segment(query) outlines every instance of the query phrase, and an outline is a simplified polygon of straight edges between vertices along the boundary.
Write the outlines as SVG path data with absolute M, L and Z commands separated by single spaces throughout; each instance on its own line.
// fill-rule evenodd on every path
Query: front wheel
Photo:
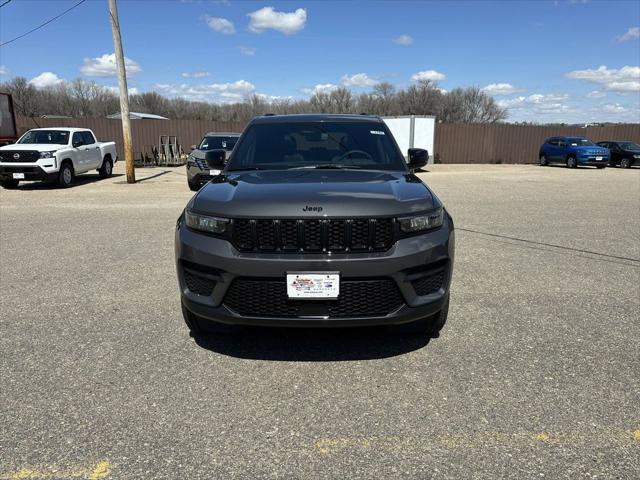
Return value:
M 70 163 L 66 163 L 61 166 L 58 177 L 58 185 L 63 188 L 70 187 L 73 183 L 74 177 L 74 173 L 73 168 Z
M 576 168 L 577 166 L 577 160 L 573 157 L 568 157 L 566 161 L 566 164 L 568 168 Z
M 446 323 L 448 317 L 449 303 L 449 296 L 448 294 L 443 303 L 441 310 L 435 314 L 430 316 L 407 324 L 400 325 L 396 328 L 402 333 L 415 334 L 426 334 L 434 338 L 438 337 L 439 333 Z
M 105 158 L 103 162 L 102 167 L 98 170 L 100 178 L 107 178 L 111 176 L 112 174 L 112 169 L 113 167 L 112 162 L 109 158 Z
M 200 185 L 199 183 L 195 183 L 191 182 L 188 181 L 188 185 L 190 190 L 193 191 L 197 191 L 200 189 Z
M 11 179 L 6 179 L 0 180 L 0 186 L 1 186 L 6 189 L 15 189 L 17 188 L 19 184 L 19 180 L 13 179 L 9 178 Z
M 627 158 L 625 158 L 621 160 L 620 164 L 620 168 L 629 168 L 631 167 L 631 163 L 629 159 Z
M 543 155 L 539 157 L 539 162 L 541 166 L 548 166 L 549 164 L 549 162 L 546 156 L 545 155 Z

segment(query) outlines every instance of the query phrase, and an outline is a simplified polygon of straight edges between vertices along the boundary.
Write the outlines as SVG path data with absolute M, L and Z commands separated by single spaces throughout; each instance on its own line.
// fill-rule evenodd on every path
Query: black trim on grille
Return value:
M 38 161 L 40 157 L 40 151 L 25 151 L 21 150 L 15 151 L 9 150 L 5 150 L 0 152 L 0 162 L 4 162 L 11 163 L 9 162 L 20 163 L 29 163 Z M 18 154 L 20 158 L 16 159 L 13 158 L 14 154 Z
M 339 298 L 335 300 L 292 300 L 288 299 L 285 279 L 241 277 L 234 280 L 227 291 L 223 301 L 225 306 L 239 315 L 250 317 L 279 317 L 290 318 L 316 316 L 333 318 L 376 317 L 383 317 L 393 313 L 403 306 L 405 302 L 395 282 L 388 278 L 379 278 L 360 280 L 341 280 Z
M 235 219 L 231 220 L 231 241 L 237 249 L 244 252 L 281 252 L 304 253 L 357 252 L 387 251 L 396 241 L 396 223 L 394 218 L 374 218 L 370 219 Z

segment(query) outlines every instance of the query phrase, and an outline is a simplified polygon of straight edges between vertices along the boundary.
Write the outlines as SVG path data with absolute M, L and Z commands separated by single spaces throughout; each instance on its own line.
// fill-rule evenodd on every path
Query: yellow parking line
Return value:
M 511 433 L 490 431 L 468 434 L 464 433 L 421 438 L 411 437 L 347 437 L 323 438 L 315 442 L 313 450 L 323 455 L 342 451 L 371 449 L 386 450 L 402 447 L 409 444 L 414 446 L 422 444 L 439 445 L 446 448 L 478 448 L 529 443 L 537 443 L 552 446 L 587 444 L 614 445 L 624 445 L 640 441 L 640 430 L 604 430 L 599 432 L 519 432 Z
M 16 471 L 10 472 L 0 472 L 0 480 L 37 480 L 59 478 L 82 478 L 90 480 L 96 480 L 105 478 L 111 473 L 109 461 L 102 461 L 91 467 L 73 466 L 62 467 L 55 465 L 45 465 L 37 467 L 24 467 Z

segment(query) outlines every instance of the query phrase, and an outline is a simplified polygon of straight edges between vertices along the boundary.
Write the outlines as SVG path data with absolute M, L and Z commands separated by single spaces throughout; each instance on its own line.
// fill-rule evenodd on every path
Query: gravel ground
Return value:
M 0 478 L 206 479 L 215 478 L 638 478 L 640 473 L 640 170 L 545 168 L 533 166 L 434 166 L 421 175 L 444 201 L 456 221 L 457 253 L 449 321 L 439 339 L 410 338 L 380 330 L 246 330 L 240 335 L 192 340 L 182 322 L 173 262 L 173 227 L 189 196 L 183 169 L 139 169 L 140 184 L 125 185 L 120 164 L 113 179 L 86 176 L 72 189 L 60 190 L 33 183 L 0 194 Z

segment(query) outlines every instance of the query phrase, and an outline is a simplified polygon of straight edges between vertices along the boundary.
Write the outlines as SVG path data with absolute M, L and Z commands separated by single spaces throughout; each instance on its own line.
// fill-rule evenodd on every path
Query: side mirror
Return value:
M 225 165 L 226 155 L 226 150 L 210 150 L 205 153 L 205 160 L 209 166 L 215 169 L 219 169 L 219 170 L 223 169 Z
M 411 170 L 415 170 L 423 167 L 428 164 L 429 155 L 428 151 L 424 149 L 418 148 L 410 148 L 408 151 L 408 157 L 409 159 L 408 166 Z
M 197 147 L 196 145 L 191 145 L 190 148 L 191 151 L 195 150 Z
M 73 148 L 77 148 L 83 145 L 83 142 L 80 141 L 76 141 L 72 143 Z

